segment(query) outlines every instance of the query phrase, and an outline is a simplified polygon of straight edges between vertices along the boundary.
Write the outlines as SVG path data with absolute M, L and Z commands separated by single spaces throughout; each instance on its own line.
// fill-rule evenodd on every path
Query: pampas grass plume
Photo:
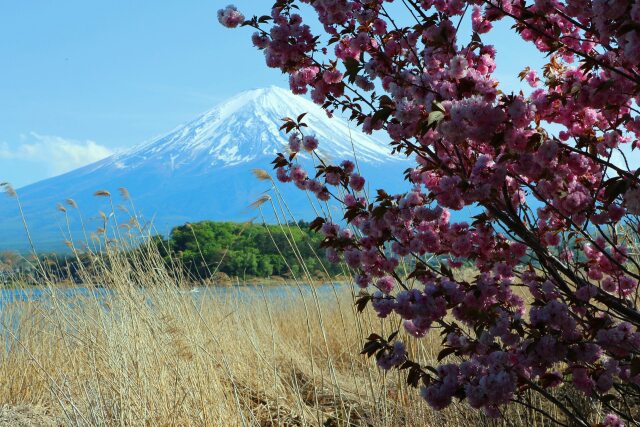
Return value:
M 268 201 L 271 200 L 271 196 L 267 195 L 264 195 L 262 196 L 252 203 L 250 205 L 251 208 L 257 208 L 259 207 Z
M 124 187 L 119 187 L 118 190 L 121 196 L 124 200 L 129 200 L 130 198 L 130 194 L 128 190 Z
M 4 183 L 0 183 L 0 187 L 3 187 L 6 194 L 10 197 L 16 197 L 17 195 L 16 191 L 15 190 L 11 184 L 7 182 L 2 182 Z
M 264 181 L 272 181 L 272 177 L 270 176 L 268 172 L 263 169 L 257 168 L 252 169 L 252 171 L 253 175 L 259 180 Z

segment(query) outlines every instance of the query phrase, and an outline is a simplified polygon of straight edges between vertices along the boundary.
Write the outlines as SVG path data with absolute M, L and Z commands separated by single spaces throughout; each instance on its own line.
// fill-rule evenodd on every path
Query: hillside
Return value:
M 70 197 L 79 207 L 79 212 L 67 206 L 71 234 L 74 240 L 84 235 L 79 218 L 81 212 L 88 234 L 103 222 L 98 212 L 110 213 L 112 209 L 110 199 L 92 196 L 98 190 L 110 191 L 120 223 L 134 213 L 141 223 L 152 222 L 158 232 L 167 233 L 173 226 L 201 220 L 228 221 L 245 221 L 260 215 L 250 204 L 271 188 L 271 183 L 257 181 L 251 171 L 255 168 L 271 170 L 270 164 L 276 153 L 285 150 L 287 136 L 279 130 L 283 117 L 308 113 L 304 120 L 321 141 L 320 154 L 328 160 L 353 159 L 355 153 L 361 170 L 373 187 L 383 185 L 392 191 L 406 188 L 401 173 L 409 163 L 391 155 L 385 142 L 352 129 L 347 122 L 337 117 L 328 118 L 324 111 L 309 101 L 277 86 L 244 92 L 222 103 L 191 121 L 176 128 L 165 135 L 77 170 L 17 189 L 38 251 L 60 249 L 68 233 L 64 215 L 56 207 Z M 3 196 L 0 200 L 0 249 L 24 249 L 28 246 L 15 201 Z M 290 185 L 280 186 L 295 219 L 310 219 L 316 216 L 309 205 L 307 195 Z M 127 188 L 136 209 L 127 201 L 121 200 L 117 192 L 120 187 Z M 263 211 L 267 221 L 274 221 L 274 216 L 268 205 Z M 122 203 L 129 213 L 125 213 L 116 207 Z M 309 164 L 310 158 L 302 156 L 301 161 Z

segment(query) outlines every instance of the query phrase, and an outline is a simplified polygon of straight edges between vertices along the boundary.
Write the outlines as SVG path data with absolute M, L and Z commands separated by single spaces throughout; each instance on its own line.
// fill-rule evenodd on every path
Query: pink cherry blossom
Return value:
M 277 158 L 277 177 L 315 195 L 320 200 L 342 204 L 345 214 L 342 222 L 320 218 L 328 258 L 352 268 L 356 285 L 368 293 L 363 298 L 380 318 L 395 318 L 411 340 L 442 331 L 444 355 L 456 355 L 438 362 L 417 360 L 399 340 L 379 342 L 378 365 L 383 369 L 413 366 L 422 379 L 421 395 L 433 409 L 444 409 L 457 397 L 490 416 L 498 416 L 526 392 L 568 386 L 596 401 L 611 393 L 616 399 L 606 401 L 621 415 L 607 415 L 600 425 L 621 425 L 626 408 L 618 403 L 621 387 L 640 386 L 637 361 L 640 357 L 640 314 L 637 307 L 640 261 L 630 246 L 640 240 L 640 180 L 636 165 L 626 160 L 630 150 L 638 150 L 640 137 L 640 3 L 621 0 L 567 1 L 544 0 L 500 1 L 433 0 L 395 3 L 410 10 L 411 23 L 390 15 L 385 2 L 365 0 L 294 0 L 274 4 L 269 15 L 243 23 L 254 29 L 253 44 L 264 53 L 266 65 L 287 74 L 292 92 L 308 95 L 329 113 L 344 111 L 363 132 L 385 136 L 395 154 L 413 162 L 406 172 L 407 188 L 402 194 L 365 191 L 365 179 L 350 160 L 322 163 L 312 180 L 295 159 Z M 501 19 L 548 63 L 534 71 L 529 66 L 519 75 L 523 89 L 508 94 L 498 80 L 496 59 L 505 35 L 492 33 Z M 301 126 L 291 130 L 289 146 L 291 152 L 316 150 L 320 141 Z M 238 26 L 245 18 L 231 6 L 218 14 L 223 26 Z M 320 20 L 319 34 L 315 34 L 294 6 L 303 5 Z M 569 405 L 556 412 L 570 413 L 577 425 L 588 425 Z M 458 269 L 466 263 L 478 273 L 464 281 Z M 465 20 L 470 20 L 471 38 L 456 29 Z M 460 215 L 473 216 L 460 222 Z
M 218 10 L 217 14 L 219 22 L 226 27 L 230 28 L 234 28 L 241 24 L 245 19 L 243 14 L 239 12 L 235 6 L 230 5 L 225 8 Z
M 303 146 L 306 151 L 310 152 L 314 150 L 318 147 L 318 141 L 316 137 L 315 136 L 307 135 L 308 136 L 304 136 L 302 143 Z

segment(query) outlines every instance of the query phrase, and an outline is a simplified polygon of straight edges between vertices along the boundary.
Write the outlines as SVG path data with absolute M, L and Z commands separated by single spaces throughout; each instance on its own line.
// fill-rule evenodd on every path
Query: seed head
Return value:
M 264 181 L 270 180 L 271 182 L 272 178 L 268 173 L 268 172 L 263 169 L 257 168 L 252 169 L 252 171 L 253 175 L 259 180 Z
M 256 208 L 257 208 L 268 201 L 271 200 L 271 196 L 269 195 L 263 195 L 251 204 L 250 207 L 255 209 Z
M 10 197 L 15 197 L 18 195 L 17 194 L 13 187 L 10 183 L 6 182 L 2 182 L 1 184 L 0 182 L 0 187 L 3 187 L 6 194 Z
M 123 187 L 119 187 L 118 190 L 121 196 L 124 200 L 128 200 L 130 199 L 130 195 L 129 191 L 125 188 Z

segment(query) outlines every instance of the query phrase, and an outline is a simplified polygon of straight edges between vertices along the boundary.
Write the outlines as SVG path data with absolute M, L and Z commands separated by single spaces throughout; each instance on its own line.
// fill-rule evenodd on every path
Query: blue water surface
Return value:
M 305 284 L 299 286 L 291 285 L 268 285 L 218 286 L 200 287 L 189 290 L 179 290 L 179 292 L 191 295 L 195 298 L 223 297 L 243 300 L 255 298 L 263 295 L 272 300 L 280 300 L 290 298 L 296 298 L 300 296 L 308 297 L 312 296 L 314 289 L 318 297 L 328 297 L 333 296 L 336 289 L 348 289 L 347 285 L 339 285 L 326 284 L 313 287 Z M 87 297 L 93 297 L 99 300 L 108 296 L 116 296 L 115 292 L 103 287 L 81 287 L 59 288 L 54 289 L 33 287 L 34 288 L 8 288 L 0 289 L 0 309 L 12 303 L 46 301 L 53 296 L 71 301 L 81 300 Z M 152 288 L 147 292 L 153 292 Z

